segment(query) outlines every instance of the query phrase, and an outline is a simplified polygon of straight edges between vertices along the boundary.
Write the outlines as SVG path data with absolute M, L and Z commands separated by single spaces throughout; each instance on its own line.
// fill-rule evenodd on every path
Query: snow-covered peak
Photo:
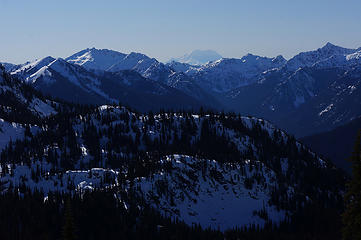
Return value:
M 24 79 L 25 79 L 31 75 L 36 72 L 43 67 L 46 66 L 55 60 L 56 59 L 50 56 L 47 56 L 47 57 L 27 63 L 22 65 L 17 69 L 10 73 L 13 75 L 17 75 L 20 76 Z
M 70 63 L 76 64 L 82 66 L 87 69 L 90 70 L 102 70 L 102 71 L 106 70 L 116 63 L 117 62 L 123 59 L 123 58 L 127 55 L 116 51 L 105 49 L 87 48 L 65 59 L 67 61 Z
M 222 56 L 216 52 L 212 50 L 195 50 L 189 54 L 185 54 L 184 56 L 177 58 L 172 59 L 169 61 L 174 61 L 182 63 L 186 63 L 192 65 L 202 65 L 212 61 L 215 61 L 222 58 Z
M 331 58 L 331 59 L 335 59 L 339 60 L 341 58 L 338 56 L 343 56 L 351 54 L 357 51 L 356 49 L 349 49 L 337 46 L 332 44 L 328 42 L 325 46 L 314 51 L 302 52 L 297 55 L 289 60 L 286 65 L 286 69 L 290 71 L 294 71 L 300 68 L 305 67 L 310 67 L 318 63 L 319 62 L 324 61 Z M 337 62 L 330 62 L 326 65 L 339 65 L 339 63 Z M 345 57 L 341 57 L 342 59 Z
M 74 84 L 78 86 L 82 86 L 81 81 L 84 79 L 90 80 L 96 84 L 99 82 L 88 72 L 82 68 L 76 65 L 72 64 L 61 58 L 57 58 L 52 61 L 48 65 L 44 66 L 37 71 L 32 74 L 25 79 L 28 82 L 35 83 L 41 78 L 42 83 L 51 84 L 57 81 L 58 77 L 53 74 L 58 74 Z
M 52 75 L 51 69 L 56 70 L 60 73 L 64 71 L 62 66 L 64 66 L 66 62 L 63 59 L 59 58 L 57 59 L 55 59 L 46 65 L 43 66 L 33 73 L 25 77 L 24 80 L 27 82 L 34 83 L 40 78 L 42 78 L 42 81 L 48 83 L 48 84 L 54 82 L 54 78 L 53 80 Z
M 65 59 L 67 62 L 84 67 L 88 70 L 117 72 L 124 70 L 134 70 L 141 74 L 144 74 L 150 66 L 159 63 L 156 59 L 149 57 L 142 53 L 132 52 L 128 54 L 124 54 L 116 51 L 105 49 L 88 48 L 77 53 Z

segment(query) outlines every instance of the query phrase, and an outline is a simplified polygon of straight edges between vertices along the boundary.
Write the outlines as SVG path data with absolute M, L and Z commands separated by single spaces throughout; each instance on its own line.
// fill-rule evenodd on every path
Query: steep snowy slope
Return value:
M 45 67 L 56 59 L 50 56 L 44 58 L 27 63 L 19 66 L 18 68 L 11 71 L 11 74 L 16 76 L 26 81 L 30 81 L 30 82 L 34 79 L 30 76 L 34 74 L 44 67 Z
M 51 115 L 56 113 L 54 106 L 57 104 L 52 101 L 47 99 L 39 93 L 27 85 L 22 83 L 20 80 L 16 79 L 6 72 L 4 68 L 0 64 L 0 95 L 1 99 L 0 108 L 0 118 L 12 121 L 16 119 L 20 120 L 15 122 L 29 123 L 35 121 L 41 121 L 42 117 L 47 117 Z M 18 112 L 16 111 L 22 112 L 23 118 L 17 116 Z
M 111 98 L 101 90 L 101 80 L 94 74 L 77 65 L 71 64 L 60 58 L 54 60 L 47 65 L 41 68 L 26 79 L 31 82 L 34 87 L 39 90 L 54 97 L 64 99 L 68 101 L 84 103 L 115 102 L 116 100 Z
M 36 125 L 44 118 L 56 114 L 56 112 L 54 108 L 56 104 L 50 100 L 48 100 L 27 87 L 22 85 L 22 83 L 14 79 L 7 73 L 6 73 L 4 68 L 0 64 L 0 140 L 0 151 L 11 141 L 21 140 L 24 139 L 26 128 L 32 134 L 36 134 L 39 129 Z

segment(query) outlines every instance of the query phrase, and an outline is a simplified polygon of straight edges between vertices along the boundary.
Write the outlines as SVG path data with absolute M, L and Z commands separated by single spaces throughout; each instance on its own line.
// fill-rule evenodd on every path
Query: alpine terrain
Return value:
M 130 70 L 120 66 L 131 66 L 130 54 L 125 56 L 111 51 L 105 51 L 101 56 L 94 54 L 94 60 L 88 64 L 82 53 L 77 54 L 74 61 L 48 58 L 21 66 L 10 73 L 1 66 L 0 83 L 0 149 L 0 228 L 5 240 L 14 236 L 18 239 L 57 239 L 62 232 L 66 237 L 76 235 L 80 239 L 125 236 L 130 239 L 158 238 L 167 240 L 171 235 L 176 239 L 217 239 L 272 235 L 276 237 L 297 237 L 298 233 L 305 232 L 303 226 L 317 226 L 317 231 L 310 227 L 306 232 L 309 236 L 337 237 L 337 234 L 327 229 L 337 229 L 338 223 L 335 217 L 341 210 L 344 187 L 345 175 L 328 160 L 321 157 L 289 134 L 263 119 L 232 113 L 216 112 L 202 108 L 196 111 L 187 109 L 141 113 L 123 106 L 106 86 L 117 80 L 118 87 L 149 84 L 145 91 L 151 91 L 151 87 L 159 87 L 156 93 L 172 91 L 172 97 L 178 90 L 165 84 L 170 75 L 161 80 L 147 78 L 147 69 L 167 66 L 151 59 L 152 64 L 143 72 L 145 68 L 139 61 Z M 89 105 L 70 103 L 60 99 L 72 100 L 73 94 L 80 93 L 89 98 L 110 101 L 105 104 Z M 267 66 L 276 67 L 285 62 L 283 58 L 278 57 L 273 59 L 262 59 Z M 51 89 L 62 91 L 70 96 L 53 95 Z M 253 56 L 248 56 L 246 61 L 260 61 Z M 110 67 L 109 59 L 121 60 Z M 222 60 L 218 62 L 229 61 L 232 66 L 236 60 Z M 116 67 L 117 71 L 103 69 Z M 205 65 L 200 72 L 212 65 Z
M 105 49 L 85 49 L 64 59 L 49 57 L 19 65 L 6 64 L 5 68 L 14 76 L 32 85 L 46 95 L 75 103 L 98 104 L 121 103 L 141 112 L 158 111 L 162 109 L 197 110 L 202 106 L 216 110 L 234 111 L 243 115 L 251 115 L 266 119 L 297 137 L 302 137 L 336 128 L 347 123 L 361 115 L 360 94 L 360 63 L 361 49 L 348 49 L 328 43 L 319 49 L 300 53 L 288 60 L 280 56 L 270 58 L 248 54 L 240 59 L 215 57 L 208 62 L 196 63 L 182 59 L 164 64 L 143 54 L 132 52 L 127 54 Z M 189 56 L 204 55 L 196 51 Z

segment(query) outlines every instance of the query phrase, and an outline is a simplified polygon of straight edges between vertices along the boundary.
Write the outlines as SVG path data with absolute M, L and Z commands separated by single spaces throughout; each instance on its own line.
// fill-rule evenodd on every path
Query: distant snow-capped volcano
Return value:
M 222 57 L 221 55 L 216 52 L 212 50 L 195 50 L 189 54 L 185 54 L 184 56 L 178 58 L 174 58 L 170 60 L 173 61 L 190 64 L 193 65 L 203 65 L 211 61 L 215 61 L 221 59 Z

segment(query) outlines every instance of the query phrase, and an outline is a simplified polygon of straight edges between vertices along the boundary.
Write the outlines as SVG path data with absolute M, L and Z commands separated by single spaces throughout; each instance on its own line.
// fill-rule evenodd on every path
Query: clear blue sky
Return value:
M 281 54 L 288 58 L 301 51 L 316 49 L 328 41 L 341 46 L 353 48 L 361 47 L 361 0 L 214 0 L 135 0 L 129 1 L 95 0 L 0 0 L 0 61 L 19 63 L 49 55 L 56 57 L 65 57 L 79 50 L 89 47 L 114 49 L 122 52 L 139 51 L 163 61 L 182 55 L 195 49 L 213 49 L 225 57 L 239 57 L 249 52 L 266 56 L 273 56 Z

